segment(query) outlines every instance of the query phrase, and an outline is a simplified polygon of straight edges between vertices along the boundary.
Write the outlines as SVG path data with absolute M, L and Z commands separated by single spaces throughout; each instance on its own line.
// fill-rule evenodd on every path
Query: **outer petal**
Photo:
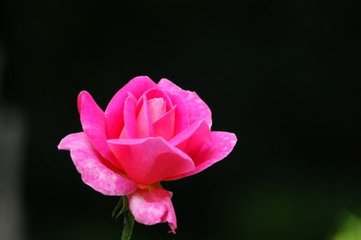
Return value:
M 190 157 L 175 147 L 171 146 L 161 137 L 148 137 L 150 138 L 136 139 L 118 139 L 108 140 L 109 146 L 117 158 L 120 162 L 129 178 L 140 184 L 144 184 L 146 185 L 153 184 L 165 178 L 193 170 L 194 168 L 194 163 Z
M 210 140 L 205 143 L 195 157 L 193 158 L 196 165 L 195 169 L 182 174 L 170 178 L 164 180 L 173 180 L 193 175 L 198 173 L 209 167 L 215 163 L 223 159 L 231 152 L 235 145 L 237 141 L 235 134 L 228 132 L 213 131 L 211 134 Z
M 129 196 L 129 206 L 131 211 L 137 222 L 142 223 L 147 225 L 151 225 L 164 222 L 168 222 L 168 225 L 174 234 L 177 227 L 175 212 L 171 200 L 172 193 L 165 190 L 160 186 L 154 186 L 144 189 L 139 189 L 134 193 Z
M 205 120 L 210 127 L 212 125 L 211 112 L 207 104 L 194 92 L 184 90 L 179 87 L 167 79 L 161 79 L 158 84 L 159 88 L 164 91 L 166 92 L 175 93 L 179 95 L 183 98 L 186 105 L 187 106 L 186 113 L 189 117 L 189 119 L 190 123 L 197 122 L 203 120 Z M 172 99 L 171 95 L 173 94 L 169 94 Z
M 83 182 L 91 187 L 95 190 L 105 195 L 114 195 L 116 196 L 129 194 L 135 191 L 137 187 L 135 183 L 115 172 L 103 164 L 104 160 L 95 150 L 92 146 L 87 137 L 83 132 L 70 134 L 61 140 L 60 144 L 58 145 L 58 149 L 66 150 L 70 150 L 72 160 L 77 170 L 81 175 Z
M 128 92 L 132 93 L 132 94 L 137 100 L 146 90 L 157 87 L 156 83 L 153 82 L 149 77 L 145 76 L 140 76 L 134 78 L 131 80 L 115 94 L 109 103 L 105 111 L 105 117 L 107 125 L 107 134 L 109 138 L 115 138 L 119 137 L 121 129 L 123 128 L 123 116 L 124 104 L 125 100 L 128 96 Z
M 103 111 L 100 108 L 89 93 L 85 91 L 81 91 L 78 96 L 78 110 L 80 114 L 81 123 L 84 131 L 87 136 L 94 147 L 103 157 L 109 160 L 114 159 L 114 156 L 110 150 L 106 142 L 107 138 L 106 133 L 106 129 L 104 115 Z
M 196 166 L 198 163 L 196 157 L 204 144 L 208 142 L 210 138 L 210 130 L 206 122 L 202 121 L 203 122 L 198 122 L 193 124 L 180 133 L 172 139 L 169 143 L 174 146 L 175 146 L 184 152 L 192 158 Z

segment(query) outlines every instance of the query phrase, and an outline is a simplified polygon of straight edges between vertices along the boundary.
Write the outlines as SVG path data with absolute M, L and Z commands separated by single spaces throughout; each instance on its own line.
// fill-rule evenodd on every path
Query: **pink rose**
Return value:
M 83 182 L 104 195 L 128 196 L 129 207 L 137 222 L 149 225 L 163 222 L 167 222 L 174 233 L 177 226 L 175 213 L 171 200 L 172 194 L 161 187 L 160 182 L 180 179 L 200 172 L 226 157 L 232 150 L 237 140 L 233 133 L 210 130 L 212 122 L 210 109 L 195 92 L 187 91 L 182 89 L 167 79 L 161 79 L 157 85 L 151 79 L 145 76 L 134 78 L 116 93 L 104 111 L 99 107 L 88 92 L 82 90 L 78 97 L 78 106 L 83 132 L 70 134 L 61 140 L 58 149 L 70 150 L 71 157 L 77 170 L 81 175 Z

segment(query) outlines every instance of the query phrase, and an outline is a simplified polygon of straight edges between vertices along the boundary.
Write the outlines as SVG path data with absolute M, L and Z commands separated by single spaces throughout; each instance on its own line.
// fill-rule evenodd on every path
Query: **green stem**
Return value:
M 120 216 L 124 211 L 126 206 L 124 204 L 125 200 L 124 202 L 124 197 L 120 197 L 120 198 L 117 204 L 112 213 L 112 217 L 116 220 L 118 220 Z
M 130 240 L 131 238 L 134 225 L 134 218 L 128 207 L 128 202 L 127 197 L 123 197 L 123 207 L 124 219 L 124 223 L 121 240 Z

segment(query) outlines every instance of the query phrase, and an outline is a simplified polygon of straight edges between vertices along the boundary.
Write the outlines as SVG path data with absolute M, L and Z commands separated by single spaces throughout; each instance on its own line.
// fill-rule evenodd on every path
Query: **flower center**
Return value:
M 165 102 L 163 98 L 155 98 L 148 100 L 149 108 L 150 108 L 149 110 L 151 118 L 151 123 L 153 123 L 159 119 L 165 112 L 166 110 L 166 106 Z
M 147 100 L 145 97 L 141 100 L 143 101 L 140 109 L 138 113 L 136 118 L 137 134 L 138 137 L 146 137 L 151 136 L 154 134 L 153 129 L 153 123 L 155 122 L 163 116 L 166 111 L 166 104 L 163 98 L 154 98 Z

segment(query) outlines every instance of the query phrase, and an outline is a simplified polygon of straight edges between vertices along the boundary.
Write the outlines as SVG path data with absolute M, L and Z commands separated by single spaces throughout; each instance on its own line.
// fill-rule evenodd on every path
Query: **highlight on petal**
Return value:
M 153 98 L 148 100 L 150 109 L 151 121 L 151 123 L 153 123 L 161 117 L 166 111 L 166 106 L 165 102 L 163 98 Z
M 159 81 L 158 86 L 160 89 L 168 93 L 172 100 L 172 94 L 176 94 L 180 96 L 184 99 L 184 103 L 186 104 L 186 110 L 190 123 L 201 121 L 203 120 L 207 122 L 209 128 L 212 124 L 211 112 L 208 106 L 195 92 L 184 90 L 179 87 L 167 79 L 164 78 Z
M 172 193 L 163 189 L 161 186 L 157 185 L 143 189 L 139 189 L 135 192 L 128 196 L 129 202 L 129 207 L 136 221 L 143 224 L 148 225 L 152 225 L 160 223 L 167 222 L 172 232 L 175 233 L 177 226 L 176 217 L 175 213 L 171 199 Z
M 130 194 L 136 190 L 137 188 L 136 184 L 132 181 L 122 176 L 113 170 L 111 166 L 105 166 L 106 160 L 95 151 L 88 138 L 83 132 L 70 134 L 63 138 L 58 146 L 58 149 L 63 150 L 70 150 L 71 157 L 77 170 L 81 175 L 83 182 L 97 191 L 105 195 L 117 196 Z
M 201 148 L 197 154 L 193 159 L 196 165 L 194 169 L 188 172 L 181 174 L 175 176 L 171 178 L 165 179 L 163 180 L 174 180 L 182 178 L 196 174 L 204 170 L 219 161 L 224 159 L 233 149 L 237 141 L 237 138 L 235 134 L 229 132 L 215 131 L 210 132 L 210 138 Z
M 106 108 L 105 113 L 106 124 L 107 130 L 107 134 L 109 138 L 118 138 L 123 127 L 124 122 L 123 121 L 123 116 L 124 104 L 125 100 L 128 96 L 128 93 L 130 93 L 137 99 L 146 91 L 152 88 L 156 88 L 157 86 L 149 77 L 145 76 L 138 76 L 129 81 L 129 82 L 116 93 L 110 101 Z
M 148 137 L 150 138 L 136 139 L 116 139 L 108 140 L 108 145 L 122 166 L 129 178 L 138 183 L 147 185 L 152 184 L 174 175 L 190 171 L 194 169 L 194 164 L 191 158 L 180 150 L 169 144 L 161 137 Z
M 167 113 L 166 110 L 167 107 L 164 98 L 155 98 L 149 99 L 144 94 L 139 100 L 137 104 L 137 111 L 136 124 L 135 128 L 137 133 L 136 137 L 139 138 L 158 136 L 157 133 L 161 130 L 159 124 L 154 124 L 159 120 Z M 174 118 L 172 122 L 166 122 L 162 121 L 162 123 L 168 125 L 163 127 L 167 128 L 174 122 Z M 173 129 L 169 129 L 169 132 L 173 132 Z M 171 120 L 169 117 L 165 120 Z M 157 129 L 155 129 L 155 125 L 157 125 Z
M 153 88 L 148 90 L 143 94 L 147 97 L 146 98 L 150 100 L 156 98 L 160 98 L 164 100 L 165 104 L 166 110 L 168 110 L 173 106 L 172 103 L 172 102 L 168 95 L 161 90 L 157 87 L 155 88 Z
M 85 133 L 96 150 L 105 158 L 110 160 L 114 159 L 114 156 L 110 150 L 106 142 L 107 138 L 106 133 L 106 128 L 104 116 L 104 113 L 96 103 L 90 94 L 86 91 L 81 91 L 78 96 L 78 110 L 80 114 L 80 118 L 83 129 Z

